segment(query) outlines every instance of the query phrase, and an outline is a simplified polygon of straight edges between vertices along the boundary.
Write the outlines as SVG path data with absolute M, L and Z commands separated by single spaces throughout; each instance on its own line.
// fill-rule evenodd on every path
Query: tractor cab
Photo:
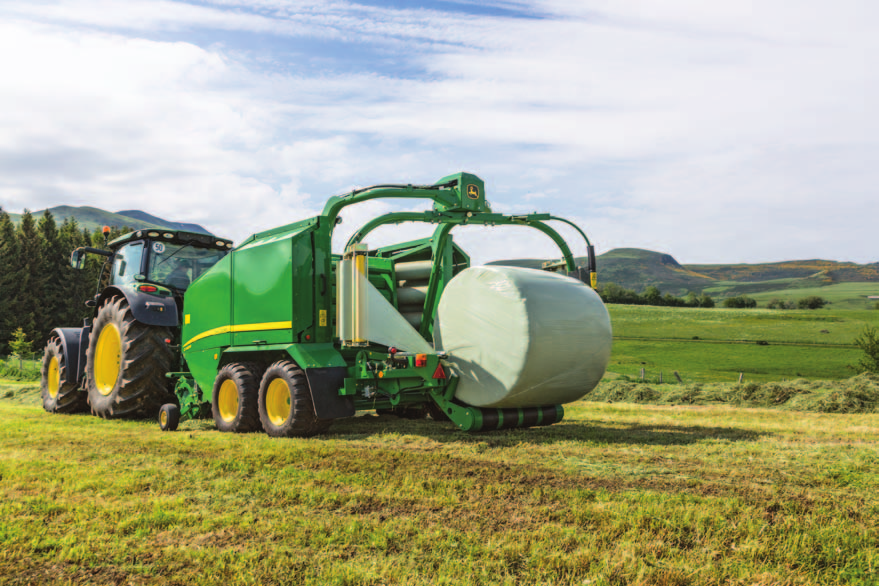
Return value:
M 164 286 L 182 294 L 190 284 L 226 255 L 232 247 L 232 242 L 209 235 L 179 231 L 160 232 L 156 231 L 135 231 L 108 243 L 114 253 L 109 284 L 117 286 L 131 286 L 143 290 L 144 285 Z
M 233 242 L 207 234 L 179 231 L 138 230 L 124 235 L 108 243 L 109 250 L 82 248 L 73 251 L 71 262 L 75 268 L 81 268 L 85 253 L 94 253 L 107 257 L 110 265 L 109 287 L 130 288 L 153 293 L 157 292 L 182 294 L 192 282 L 213 266 L 231 250 Z M 157 288 L 170 289 L 165 291 L 157 291 Z
M 233 242 L 212 235 L 175 230 L 136 230 L 107 243 L 111 229 L 104 227 L 105 248 L 80 247 L 71 253 L 71 266 L 82 270 L 87 253 L 104 257 L 95 297 L 86 301 L 86 306 L 94 308 L 93 316 L 80 327 L 57 328 L 53 330 L 44 355 L 43 404 L 47 411 L 71 413 L 86 410 L 105 418 L 153 414 L 172 397 L 165 374 L 179 367 L 179 358 L 174 349 L 179 340 L 183 295 L 192 283 L 230 252 Z

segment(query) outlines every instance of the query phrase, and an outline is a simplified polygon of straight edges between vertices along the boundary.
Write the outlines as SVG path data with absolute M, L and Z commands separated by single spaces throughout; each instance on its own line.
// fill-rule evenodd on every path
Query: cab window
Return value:
M 147 280 L 173 287 L 182 291 L 186 290 L 191 283 L 223 257 L 228 251 L 197 247 L 186 245 L 160 242 L 156 241 L 152 243 L 147 270 Z
M 142 242 L 135 242 L 122 247 L 116 252 L 113 263 L 111 284 L 116 285 L 124 285 L 134 283 L 135 281 L 134 277 L 141 273 L 141 269 L 144 252 L 144 247 Z

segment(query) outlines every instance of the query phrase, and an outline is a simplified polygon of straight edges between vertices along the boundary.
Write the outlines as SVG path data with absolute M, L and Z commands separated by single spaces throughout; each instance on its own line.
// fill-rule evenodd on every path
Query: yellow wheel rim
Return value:
M 239 395 L 236 383 L 232 379 L 227 379 L 221 385 L 218 396 L 218 406 L 221 418 L 226 422 L 232 422 L 236 417 L 238 413 L 239 403 Z
M 115 388 L 121 369 L 121 337 L 118 329 L 115 324 L 106 324 L 99 334 L 95 352 L 95 383 L 98 390 L 102 395 L 108 396 Z
M 60 370 L 57 357 L 53 356 L 50 361 L 47 374 L 48 392 L 52 398 L 56 398 L 58 394 L 60 386 Z
M 168 422 L 168 417 L 167 412 L 163 410 L 160 414 L 160 423 L 162 427 L 166 427 Z
M 289 417 L 291 410 L 291 398 L 289 386 L 283 379 L 277 378 L 270 383 L 266 392 L 265 406 L 268 417 L 274 425 L 279 426 L 285 423 Z

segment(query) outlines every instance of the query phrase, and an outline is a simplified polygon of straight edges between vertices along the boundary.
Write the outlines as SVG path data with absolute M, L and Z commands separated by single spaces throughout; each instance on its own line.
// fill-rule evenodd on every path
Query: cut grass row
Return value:
M 802 414 L 792 419 L 789 412 L 722 408 L 655 407 L 581 402 L 570 406 L 565 422 L 548 428 L 467 435 L 447 424 L 382 417 L 362 417 L 339 422 L 332 435 L 308 440 L 275 440 L 262 435 L 219 434 L 204 422 L 186 422 L 179 433 L 162 434 L 153 422 L 104 421 L 88 416 L 50 416 L 36 407 L 0 400 L 0 580 L 6 584 L 52 583 L 215 584 L 705 584 L 872 584 L 879 564 L 879 416 Z
M 735 384 L 727 383 L 657 384 L 647 382 L 619 380 L 604 381 L 586 397 L 592 401 L 622 402 L 667 405 L 727 405 L 741 407 L 776 408 L 789 410 L 831 413 L 879 413 L 879 375 L 863 374 L 852 378 L 838 381 L 797 379 L 792 381 L 755 383 L 751 382 Z

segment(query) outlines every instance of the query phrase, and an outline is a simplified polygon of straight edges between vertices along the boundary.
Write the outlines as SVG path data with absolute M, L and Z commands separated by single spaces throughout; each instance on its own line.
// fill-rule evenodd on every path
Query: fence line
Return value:
M 23 354 L 22 356 L 10 355 L 6 357 L 0 357 L 0 368 L 7 370 L 15 369 L 25 373 L 35 374 L 40 372 L 41 366 L 40 353 L 34 352 L 35 353 Z

